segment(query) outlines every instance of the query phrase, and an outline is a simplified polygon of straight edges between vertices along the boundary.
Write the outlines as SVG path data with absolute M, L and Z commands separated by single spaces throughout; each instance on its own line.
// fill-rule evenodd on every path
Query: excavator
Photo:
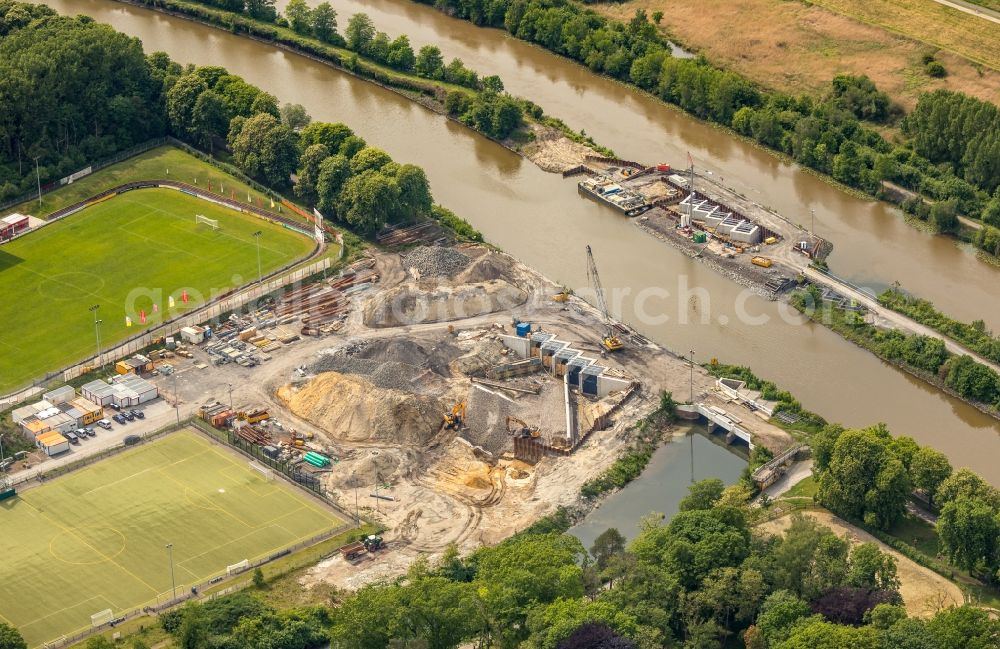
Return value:
M 458 430 L 462 428 L 465 419 L 466 403 L 467 402 L 463 401 L 454 406 L 450 412 L 444 414 L 443 419 L 444 428 L 450 430 Z
M 537 438 L 541 435 L 537 426 L 529 426 L 525 421 L 513 416 L 507 416 L 506 421 L 506 425 L 508 433 L 516 437 L 526 437 Z M 515 426 L 511 427 L 513 423 Z
M 557 293 L 553 295 L 553 301 L 558 302 L 567 302 L 571 294 L 566 287 L 562 287 L 562 289 Z
M 586 248 L 588 261 L 588 277 L 597 297 L 598 307 L 601 312 L 607 327 L 606 335 L 602 338 L 601 343 L 602 348 L 609 352 L 613 352 L 618 351 L 624 348 L 624 344 L 619 337 L 615 335 L 604 294 L 604 293 L 590 245 L 588 244 Z

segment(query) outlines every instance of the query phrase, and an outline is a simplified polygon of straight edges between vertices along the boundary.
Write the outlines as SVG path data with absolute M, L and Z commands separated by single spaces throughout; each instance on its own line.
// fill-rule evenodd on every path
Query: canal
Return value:
M 694 350 L 700 362 L 713 358 L 751 365 L 756 372 L 793 391 L 808 408 L 851 427 L 883 421 L 897 434 L 907 434 L 946 453 L 956 466 L 968 466 L 1000 484 L 1000 437 L 996 421 L 900 372 L 820 326 L 797 321 L 784 306 L 750 296 L 732 282 L 642 232 L 625 218 L 577 195 L 575 184 L 543 171 L 500 146 L 393 93 L 297 55 L 189 21 L 106 0 L 49 0 L 45 3 L 66 14 L 85 14 L 143 40 L 147 52 L 163 50 L 182 63 L 222 65 L 287 102 L 302 103 L 317 121 L 343 121 L 398 160 L 415 162 L 426 169 L 436 200 L 468 219 L 492 242 L 571 288 L 587 286 L 585 245 L 592 244 L 614 311 L 653 339 L 677 351 Z M 531 97 L 534 89 L 515 87 L 516 79 L 536 75 L 539 94 L 544 86 L 571 88 L 577 98 L 562 105 L 535 97 L 548 110 L 594 111 L 589 115 L 564 116 L 624 155 L 644 159 L 663 159 L 641 151 L 641 132 L 622 128 L 621 121 L 645 116 L 648 138 L 673 145 L 703 133 L 702 147 L 691 152 L 712 162 L 728 182 L 742 174 L 757 178 L 761 201 L 781 209 L 789 194 L 873 211 L 878 205 L 857 201 L 808 175 L 730 137 L 612 83 L 615 98 L 599 94 L 608 82 L 574 65 L 489 30 L 476 30 L 482 44 L 498 39 L 498 59 L 504 48 L 527 48 L 521 68 L 499 71 L 513 91 Z M 881 228 L 940 247 L 944 255 L 957 252 L 945 240 L 926 237 L 891 216 L 874 220 Z M 448 47 L 457 34 L 473 39 L 464 22 L 447 23 L 448 36 L 441 38 L 446 58 L 457 54 L 484 73 L 492 70 L 487 64 Z M 943 272 L 927 270 L 899 277 L 910 289 L 918 279 L 944 281 Z M 424 21 L 451 20 L 436 13 L 416 13 Z M 338 2 L 342 25 L 349 12 Z M 930 264 L 936 253 L 920 253 Z M 878 261 L 868 259 L 872 275 Z M 664 159 L 684 159 L 668 152 Z M 401 2 L 399 9 L 419 7 Z M 372 2 L 373 7 L 396 4 Z
M 589 549 L 598 535 L 613 527 L 630 540 L 639 533 L 641 518 L 651 513 L 664 514 L 668 521 L 677 513 L 680 500 L 686 496 L 688 486 L 693 482 L 709 478 L 719 478 L 727 485 L 735 484 L 748 462 L 720 444 L 718 440 L 708 438 L 702 428 L 662 445 L 654 454 L 641 476 L 604 500 L 579 523 L 570 530 Z

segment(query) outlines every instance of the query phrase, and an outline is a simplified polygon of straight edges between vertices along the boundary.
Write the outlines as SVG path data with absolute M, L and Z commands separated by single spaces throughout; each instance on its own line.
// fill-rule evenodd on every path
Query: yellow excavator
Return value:
M 598 307 L 601 312 L 608 330 L 601 341 L 602 348 L 609 352 L 613 352 L 618 351 L 624 348 L 624 344 L 620 338 L 614 333 L 603 290 L 598 273 L 595 260 L 592 253 L 591 246 L 587 245 L 586 249 L 588 261 L 588 277 L 596 295 Z
M 513 416 L 507 416 L 506 421 L 507 432 L 516 437 L 526 437 L 537 438 L 541 435 L 537 426 L 529 426 L 525 421 Z
M 443 415 L 443 425 L 445 429 L 452 430 L 458 430 L 462 428 L 464 422 L 466 409 L 466 402 L 462 401 L 454 406 L 450 412 Z
M 563 287 L 560 292 L 555 294 L 552 299 L 556 302 L 567 302 L 571 294 L 567 288 Z

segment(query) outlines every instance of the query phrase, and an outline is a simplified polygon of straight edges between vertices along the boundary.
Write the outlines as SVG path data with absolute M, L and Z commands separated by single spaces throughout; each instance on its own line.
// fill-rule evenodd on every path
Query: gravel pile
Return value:
M 469 257 L 451 248 L 434 246 L 424 246 L 413 249 L 402 257 L 403 268 L 416 268 L 422 276 L 454 276 L 467 267 L 471 261 Z
M 334 372 L 363 376 L 377 387 L 413 392 L 414 386 L 412 380 L 424 371 L 419 346 L 414 349 L 411 345 L 379 342 L 374 344 L 368 341 L 359 341 L 350 344 L 334 353 L 321 355 L 311 368 L 312 373 Z M 370 358 L 374 354 L 382 359 Z M 399 357 L 403 360 L 392 360 Z
M 506 428 L 506 418 L 516 406 L 513 402 L 496 393 L 475 384 L 468 395 L 465 426 L 460 435 L 474 445 L 479 446 L 497 457 L 513 446 L 512 439 Z

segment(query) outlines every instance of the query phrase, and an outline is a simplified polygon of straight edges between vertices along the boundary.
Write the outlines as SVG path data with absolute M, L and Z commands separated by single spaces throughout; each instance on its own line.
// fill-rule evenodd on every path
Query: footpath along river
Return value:
M 851 427 L 885 421 L 895 433 L 909 435 L 946 453 L 956 466 L 969 466 L 999 485 L 1000 428 L 995 420 L 891 367 L 817 324 L 788 323 L 787 307 L 746 295 L 738 285 L 644 233 L 619 214 L 578 196 L 574 183 L 548 174 L 504 148 L 393 93 L 303 57 L 186 20 L 107 0 L 48 0 L 44 3 L 66 14 L 85 14 L 143 40 L 147 52 L 163 50 L 182 63 L 222 65 L 287 102 L 302 103 L 316 120 L 344 122 L 398 160 L 419 163 L 428 173 L 436 200 L 466 218 L 491 241 L 556 280 L 576 288 L 587 287 L 585 244 L 592 244 L 604 284 L 612 293 L 612 310 L 645 334 L 681 354 L 693 348 L 698 359 L 750 364 L 757 373 L 793 391 L 808 408 Z M 718 131 L 703 126 L 612 83 L 606 96 L 597 91 L 609 82 L 533 48 L 526 48 L 552 65 L 537 63 L 540 87 L 569 85 L 578 92 L 575 101 L 549 102 L 532 88 L 518 88 L 513 71 L 495 70 L 484 53 L 481 62 L 451 46 L 451 36 L 440 38 L 446 58 L 457 55 L 482 72 L 499 71 L 513 92 L 534 98 L 548 111 L 589 132 L 622 155 L 645 160 L 679 160 L 698 127 L 706 139 L 691 153 L 725 169 L 727 185 L 744 175 L 749 183 L 755 176 L 768 197 L 746 192 L 790 215 L 780 201 L 817 206 L 818 221 L 826 218 L 818 207 L 838 211 L 827 199 L 860 211 L 888 236 L 900 233 L 964 260 L 949 242 L 917 233 L 886 211 L 884 219 L 872 213 L 888 209 L 852 198 Z M 646 113 L 646 126 L 625 127 L 627 106 Z M 915 279 L 935 274 L 944 283 L 944 270 L 897 276 L 909 287 L 920 291 Z M 475 32 L 482 41 L 503 36 L 498 31 Z M 577 71 L 572 81 L 562 79 L 560 65 Z M 649 151 L 639 151 L 643 130 L 651 142 Z M 342 25 L 351 12 L 338 3 Z M 508 38 L 504 47 L 528 47 Z M 396 32 L 391 24 L 379 24 L 380 29 Z M 685 287 L 699 290 L 693 301 Z M 586 110 L 589 116 L 559 113 Z M 463 22 L 447 26 L 460 33 Z M 820 232 L 835 239 L 833 231 Z

